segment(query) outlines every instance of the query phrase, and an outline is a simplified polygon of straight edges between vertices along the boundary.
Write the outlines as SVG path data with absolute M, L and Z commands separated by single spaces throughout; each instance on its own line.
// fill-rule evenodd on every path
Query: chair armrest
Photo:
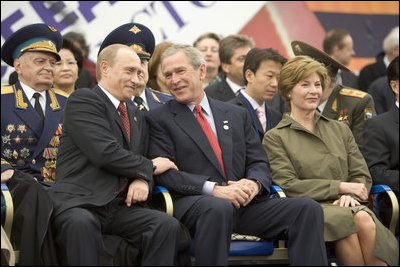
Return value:
M 165 204 L 165 212 L 170 215 L 173 216 L 173 204 L 171 196 L 167 188 L 166 188 L 162 186 L 155 186 L 153 190 L 152 194 L 155 195 L 161 194 L 164 200 Z
M 6 184 L 1 184 L 1 190 L 4 197 L 5 202 L 6 206 L 5 224 L 4 227 L 5 232 L 9 239 L 11 238 L 11 232 L 13 220 L 14 212 L 14 210 L 12 198 L 9 190 Z
M 271 185 L 270 188 L 270 193 L 273 194 L 278 194 L 278 196 L 282 198 L 282 197 L 286 197 L 285 193 L 283 192 L 282 188 L 278 187 L 280 186 L 275 185 Z
M 386 193 L 390 199 L 392 206 L 392 215 L 389 228 L 395 235 L 396 224 L 399 216 L 399 206 L 396 195 L 394 193 L 390 187 L 386 185 L 373 185 L 371 188 L 370 194 L 373 195 L 377 195 L 382 193 Z

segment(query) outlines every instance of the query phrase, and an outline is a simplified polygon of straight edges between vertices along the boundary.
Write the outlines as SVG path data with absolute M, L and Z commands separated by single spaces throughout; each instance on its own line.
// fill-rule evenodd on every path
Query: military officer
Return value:
M 146 85 L 149 79 L 148 66 L 149 61 L 154 51 L 155 45 L 155 40 L 153 34 L 149 28 L 144 25 L 137 23 L 127 23 L 116 28 L 104 39 L 100 47 L 99 52 L 106 47 L 112 44 L 124 44 L 132 48 L 137 53 L 141 60 L 141 64 L 143 68 L 143 77 L 144 81 L 143 86 L 139 87 L 132 99 L 135 104 L 140 110 L 145 111 L 156 108 L 162 105 L 172 99 L 172 96 L 148 88 Z
M 47 227 L 53 207 L 42 185 L 51 185 L 55 178 L 55 168 L 60 136 L 62 132 L 63 108 L 66 102 L 66 98 L 63 93 L 50 89 L 53 83 L 55 63 L 61 59 L 58 53 L 62 45 L 62 36 L 58 30 L 46 24 L 39 23 L 26 26 L 13 33 L 5 42 L 1 49 L 1 57 L 4 62 L 14 67 L 19 77 L 17 84 L 1 87 L 1 182 L 7 184 L 12 195 L 15 215 L 13 223 L 12 242 L 18 245 L 20 250 L 19 265 L 53 265 L 57 263 L 51 242 L 51 234 L 47 234 Z
M 363 133 L 364 121 L 371 118 L 376 115 L 376 113 L 372 96 L 365 92 L 355 89 L 342 86 L 337 83 L 337 78 L 338 70 L 347 71 L 351 71 L 346 67 L 332 58 L 324 52 L 315 48 L 308 44 L 300 41 L 294 41 L 290 44 L 295 55 L 305 55 L 325 64 L 328 70 L 329 79 L 327 81 L 324 92 L 317 110 L 321 112 L 325 117 L 343 122 L 349 126 L 355 138 L 357 144 L 361 151 L 361 149 L 363 142 Z
M 58 53 L 62 45 L 62 36 L 58 30 L 45 24 L 33 24 L 22 28 L 9 37 L 5 42 L 1 50 L 1 58 L 9 65 L 15 67 L 19 77 L 19 81 L 13 85 L 1 87 L 1 132 L 2 144 L 1 149 L 2 159 L 1 172 L 10 169 L 17 169 L 30 174 L 40 182 L 53 182 L 55 178 L 55 168 L 60 136 L 62 132 L 62 121 L 63 107 L 67 99 L 63 92 L 51 89 L 53 81 L 55 63 L 61 59 Z

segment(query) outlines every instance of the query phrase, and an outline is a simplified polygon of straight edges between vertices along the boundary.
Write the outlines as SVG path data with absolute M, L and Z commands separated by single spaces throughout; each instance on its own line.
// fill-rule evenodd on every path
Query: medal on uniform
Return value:
M 54 147 L 58 147 L 60 142 L 59 140 L 59 136 L 55 135 L 56 136 L 53 136 L 50 142 L 50 145 Z
M 21 133 L 21 134 L 26 132 L 27 130 L 27 129 L 26 125 L 18 125 L 17 131 Z
M 29 145 L 33 145 L 36 141 L 36 139 L 34 137 L 30 136 L 27 138 L 27 144 Z
M 5 145 L 11 145 L 11 140 L 10 135 L 3 135 L 2 138 L 2 143 Z
M 4 150 L 2 155 L 6 158 L 11 158 L 12 154 L 12 151 L 10 149 L 6 149 Z
M 6 126 L 6 130 L 10 133 L 11 133 L 15 130 L 15 126 L 13 124 L 9 124 Z
M 62 133 L 62 128 L 63 124 L 60 123 L 60 125 L 59 123 L 56 131 L 55 134 L 57 135 L 61 135 Z
M 18 136 L 20 135 L 18 135 L 14 138 L 13 139 L 16 145 L 17 143 L 17 145 L 21 144 L 21 142 L 23 139 Z
M 20 150 L 20 156 L 23 158 L 27 158 L 30 154 L 30 153 L 29 149 L 25 148 L 24 148 Z

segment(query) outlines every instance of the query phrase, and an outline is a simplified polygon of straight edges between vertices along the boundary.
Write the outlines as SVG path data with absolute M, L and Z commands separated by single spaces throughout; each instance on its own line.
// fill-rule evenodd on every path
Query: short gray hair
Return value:
M 161 57 L 161 67 L 165 58 L 178 53 L 180 52 L 184 52 L 188 58 L 190 63 L 194 68 L 194 69 L 198 69 L 199 68 L 201 64 L 206 64 L 206 61 L 204 60 L 200 51 L 194 47 L 190 45 L 180 44 L 173 44 L 173 45 L 165 50 Z
M 399 46 L 399 26 L 393 28 L 390 32 L 385 38 L 383 42 L 383 50 L 385 53 L 390 55 L 391 53 L 392 48 L 397 46 L 398 48 Z

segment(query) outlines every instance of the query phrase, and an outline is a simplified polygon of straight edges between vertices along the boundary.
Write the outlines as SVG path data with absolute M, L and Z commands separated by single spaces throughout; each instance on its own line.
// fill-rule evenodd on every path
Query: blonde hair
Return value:
M 322 89 L 323 91 L 325 88 L 325 81 L 328 77 L 328 73 L 326 67 L 321 63 L 307 56 L 297 56 L 287 62 L 282 68 L 279 79 L 278 85 L 278 89 L 280 94 L 284 99 L 288 107 L 290 107 L 290 93 L 296 84 L 313 74 L 316 73 L 320 78 Z

